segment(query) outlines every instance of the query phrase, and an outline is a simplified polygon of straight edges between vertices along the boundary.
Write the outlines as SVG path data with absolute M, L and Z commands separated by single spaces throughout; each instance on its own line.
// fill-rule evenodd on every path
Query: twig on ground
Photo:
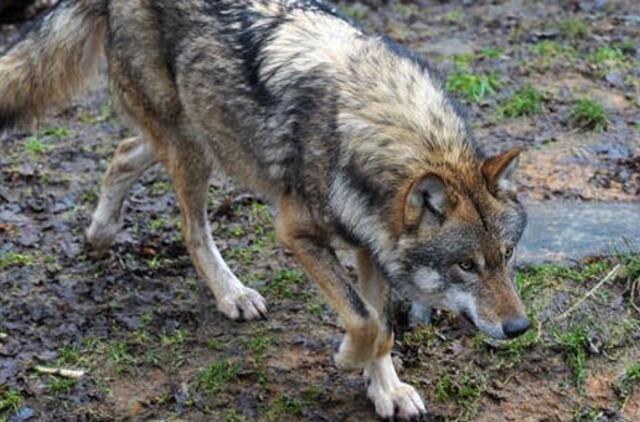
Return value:
M 603 285 L 614 277 L 621 268 L 621 264 L 617 264 L 607 275 L 590 290 L 584 296 L 568 309 L 556 318 L 556 321 L 559 321 L 565 318 L 582 304 L 586 300 L 590 297 Z
M 86 372 L 82 370 L 76 370 L 60 368 L 52 368 L 41 366 L 35 366 L 33 369 L 38 372 L 46 374 L 57 375 L 68 378 L 80 378 L 84 376 Z

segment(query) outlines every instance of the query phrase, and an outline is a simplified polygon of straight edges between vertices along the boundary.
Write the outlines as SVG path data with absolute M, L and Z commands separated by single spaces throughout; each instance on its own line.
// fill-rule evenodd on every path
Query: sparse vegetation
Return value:
M 28 138 L 25 142 L 24 147 L 26 152 L 33 156 L 41 155 L 51 150 L 51 146 L 46 145 L 37 137 L 33 136 Z
M 635 389 L 640 388 L 640 360 L 627 368 L 620 381 L 618 387 L 618 391 L 620 396 L 622 400 L 622 407 L 626 406 L 629 398 Z
M 486 388 L 486 380 L 476 371 L 464 371 L 452 376 L 446 374 L 440 379 L 436 385 L 435 390 L 436 395 L 440 401 L 454 401 L 465 409 L 464 415 L 469 418 L 472 418 L 479 399 L 482 397 Z
M 50 377 L 47 385 L 48 391 L 52 395 L 56 396 L 69 393 L 75 386 L 77 381 L 75 379 L 61 378 L 54 376 Z
M 13 389 L 2 386 L 0 386 L 0 421 L 3 417 L 3 412 L 7 411 L 10 412 L 15 412 L 19 408 L 23 401 L 22 395 L 17 391 Z
M 303 407 L 302 403 L 296 398 L 288 398 L 282 395 L 279 395 L 270 407 L 265 414 L 265 419 L 268 421 L 278 421 L 283 415 L 302 416 Z
M 591 31 L 590 27 L 582 20 L 573 19 L 571 20 L 566 20 L 562 21 L 558 24 L 558 28 L 561 34 L 565 37 L 574 40 L 578 40 L 587 38 L 590 35 Z
M 502 84 L 498 76 L 493 73 L 483 74 L 485 73 L 473 73 L 468 70 L 459 70 L 449 75 L 446 85 L 446 89 L 452 93 L 459 94 L 469 100 L 476 102 L 480 102 L 488 96 L 496 93 L 501 88 Z
M 611 64 L 616 65 L 621 63 L 624 61 L 625 57 L 623 53 L 619 48 L 615 47 L 604 46 L 597 49 L 596 51 L 590 58 L 595 64 L 602 65 Z
M 281 298 L 287 299 L 291 299 L 296 296 L 301 297 L 296 292 L 296 288 L 304 279 L 304 275 L 301 271 L 285 269 L 278 272 L 274 275 L 270 283 L 267 285 L 266 290 Z
M 603 131 L 609 126 L 609 119 L 602 105 L 590 99 L 580 99 L 572 109 L 570 114 L 570 118 L 574 126 L 579 129 L 586 130 Z
M 557 344 L 562 350 L 566 361 L 572 370 L 574 376 L 575 384 L 579 391 L 583 391 L 584 385 L 584 381 L 586 377 L 586 362 L 588 357 L 587 352 L 589 344 L 589 332 L 584 326 L 578 325 L 565 332 L 557 332 L 555 338 Z
M 512 118 L 523 116 L 530 116 L 541 113 L 545 97 L 544 93 L 536 89 L 532 85 L 528 85 L 517 91 L 502 105 L 501 110 L 502 114 L 507 117 Z
M 35 263 L 33 257 L 25 254 L 17 253 L 13 252 L 9 252 L 0 256 L 0 271 L 13 266 L 19 267 L 28 266 L 33 266 Z
M 223 358 L 212 363 L 198 375 L 198 386 L 210 394 L 214 394 L 218 393 L 224 389 L 226 384 L 234 380 L 238 374 L 240 369 L 237 365 L 226 358 Z

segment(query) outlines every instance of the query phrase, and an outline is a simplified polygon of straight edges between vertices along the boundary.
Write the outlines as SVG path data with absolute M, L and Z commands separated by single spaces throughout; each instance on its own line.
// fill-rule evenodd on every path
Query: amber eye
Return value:
M 466 272 L 470 272 L 474 271 L 475 267 L 474 263 L 470 260 L 466 260 L 459 263 L 458 264 L 459 268 Z
M 514 251 L 514 247 L 512 246 L 508 246 L 505 251 L 504 253 L 504 257 L 505 261 L 508 261 L 513 255 Z

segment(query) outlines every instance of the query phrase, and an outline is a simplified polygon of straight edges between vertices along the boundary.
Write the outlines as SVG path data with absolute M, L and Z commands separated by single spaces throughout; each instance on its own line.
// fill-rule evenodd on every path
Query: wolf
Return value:
M 421 58 L 384 37 L 369 34 L 321 0 L 63 0 L 22 35 L 0 58 L 0 130 L 31 123 L 52 107 L 62 104 L 83 87 L 102 56 L 106 57 L 111 98 L 119 111 L 140 134 L 120 143 L 102 184 L 99 201 L 86 235 L 89 243 L 101 251 L 111 246 L 121 224 L 124 200 L 130 187 L 151 166 L 160 162 L 171 176 L 179 203 L 185 241 L 194 265 L 217 301 L 218 309 L 231 319 L 261 319 L 268 313 L 264 298 L 256 291 L 243 285 L 225 263 L 211 236 L 206 209 L 209 178 L 213 171 L 222 171 L 239 183 L 263 194 L 277 209 L 275 224 L 278 238 L 296 257 L 338 313 L 346 332 L 334 357 L 339 368 L 362 368 L 368 382 L 367 393 L 380 417 L 413 418 L 428 412 L 417 390 L 399 380 L 390 355 L 394 340 L 389 305 L 392 291 L 428 306 L 447 309 L 463 316 L 489 336 L 500 339 L 519 336 L 531 325 L 514 285 L 514 253 L 526 223 L 526 212 L 517 197 L 515 179 L 519 150 L 511 150 L 490 157 L 483 154 L 456 103 L 448 97 L 435 71 Z M 356 254 L 359 280 L 353 282 L 335 253 L 338 244 Z

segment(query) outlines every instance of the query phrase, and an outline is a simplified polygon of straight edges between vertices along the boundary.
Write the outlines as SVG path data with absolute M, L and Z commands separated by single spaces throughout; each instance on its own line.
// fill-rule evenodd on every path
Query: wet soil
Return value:
M 136 184 L 128 201 L 123 230 L 107 258 L 93 259 L 82 238 L 97 200 L 99 181 L 119 141 L 134 134 L 110 109 L 104 81 L 95 80 L 90 91 L 63 110 L 50 114 L 36 130 L 0 135 L 0 420 L 276 420 L 353 421 L 376 420 L 360 373 L 338 371 L 330 358 L 342 333 L 336 318 L 290 255 L 276 244 L 269 210 L 259 196 L 240 190 L 220 174 L 213 179 L 210 194 L 210 221 L 220 249 L 237 275 L 265 295 L 271 308 L 268 322 L 230 323 L 216 311 L 212 296 L 198 279 L 182 242 L 177 205 L 167 176 L 161 168 L 152 169 Z M 640 17 L 633 1 L 563 2 L 368 2 L 343 2 L 341 6 L 368 29 L 388 35 L 424 55 L 445 73 L 455 71 L 460 55 L 473 54 L 472 72 L 500 74 L 502 87 L 479 102 L 463 101 L 480 142 L 491 153 L 515 146 L 524 148 L 519 182 L 520 195 L 535 209 L 550 209 L 545 201 L 587 201 L 576 208 L 582 213 L 595 201 L 618 201 L 635 210 L 640 186 L 640 82 Z M 435 420 L 569 420 L 640 421 L 640 386 L 627 373 L 640 361 L 639 262 L 631 247 L 616 250 L 614 257 L 595 257 L 575 264 L 522 266 L 517 281 L 536 328 L 521 340 L 505 343 L 491 342 L 451 315 L 436 312 L 432 324 L 399 333 L 394 355 L 403 368 L 400 376 L 420 389 Z M 497 112 L 508 96 L 528 83 L 548 93 L 542 114 L 508 119 Z M 607 112 L 608 129 L 598 132 L 575 128 L 569 116 L 576 101 L 586 96 L 601 102 Z M 76 380 L 36 372 L 35 365 L 84 369 L 87 375 Z M 624 60 L 594 65 L 588 57 L 602 47 L 621 48 Z M 575 56 L 539 56 L 533 47 L 544 40 L 575 51 Z M 622 214 L 607 209 L 593 223 L 600 228 L 624 215 L 630 225 L 634 213 Z M 618 265 L 614 276 L 565 317 L 559 318 Z M 560 23 L 575 20 L 585 23 L 588 33 L 574 38 Z M 572 205 L 553 207 L 555 220 L 575 221 Z M 17 27 L 0 25 L 0 46 L 8 43 Z M 477 54 L 487 48 L 501 49 L 499 55 Z

